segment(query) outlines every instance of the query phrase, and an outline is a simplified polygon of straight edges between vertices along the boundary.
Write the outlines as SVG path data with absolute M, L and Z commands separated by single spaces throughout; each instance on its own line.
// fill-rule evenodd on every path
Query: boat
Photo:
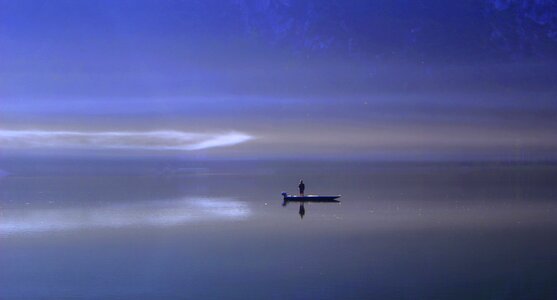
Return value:
M 302 196 L 296 195 L 290 195 L 285 192 L 282 193 L 284 201 L 293 202 L 326 202 L 339 203 L 340 201 L 335 199 L 342 197 L 339 195 L 306 195 Z

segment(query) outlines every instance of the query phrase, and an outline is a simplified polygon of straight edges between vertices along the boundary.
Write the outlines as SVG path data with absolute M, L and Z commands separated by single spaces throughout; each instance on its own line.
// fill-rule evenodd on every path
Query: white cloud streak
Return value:
M 54 131 L 32 130 L 0 130 L 0 148 L 14 148 L 18 149 L 37 148 L 49 148 L 112 149 L 132 149 L 155 150 L 184 150 L 188 151 L 230 146 L 246 142 L 254 138 L 247 134 L 239 132 L 217 133 L 213 134 L 176 131 L 157 131 L 135 132 L 114 131 L 96 132 L 74 131 Z

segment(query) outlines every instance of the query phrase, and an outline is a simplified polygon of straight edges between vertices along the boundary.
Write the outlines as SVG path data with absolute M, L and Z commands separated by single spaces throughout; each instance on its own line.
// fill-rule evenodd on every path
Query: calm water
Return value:
M 2 158 L 0 164 L 0 299 L 56 299 L 65 298 L 104 299 L 220 299 L 224 298 L 307 299 L 557 299 L 557 165 L 355 163 L 351 162 L 196 162 L 173 160 L 87 160 L 83 159 Z M 341 204 L 305 204 L 305 216 L 300 218 L 298 204 L 292 203 L 283 208 L 280 192 L 295 193 L 300 178 L 305 180 L 307 193 L 342 194 Z

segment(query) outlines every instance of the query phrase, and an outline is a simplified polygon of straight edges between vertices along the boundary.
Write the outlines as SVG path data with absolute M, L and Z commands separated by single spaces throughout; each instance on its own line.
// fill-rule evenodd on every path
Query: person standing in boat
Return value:
M 300 196 L 304 196 L 305 186 L 304 182 L 302 181 L 304 180 L 301 180 L 298 186 L 299 188 L 299 192 Z

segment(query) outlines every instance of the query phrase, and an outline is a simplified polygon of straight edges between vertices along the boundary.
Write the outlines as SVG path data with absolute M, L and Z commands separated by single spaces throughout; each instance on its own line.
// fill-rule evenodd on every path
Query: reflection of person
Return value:
M 301 201 L 299 210 L 299 214 L 301 218 L 302 220 L 305 214 L 305 210 L 303 202 L 302 203 Z
M 304 196 L 305 186 L 304 182 L 302 181 L 304 180 L 301 180 L 298 186 L 299 188 L 299 194 L 302 196 Z

